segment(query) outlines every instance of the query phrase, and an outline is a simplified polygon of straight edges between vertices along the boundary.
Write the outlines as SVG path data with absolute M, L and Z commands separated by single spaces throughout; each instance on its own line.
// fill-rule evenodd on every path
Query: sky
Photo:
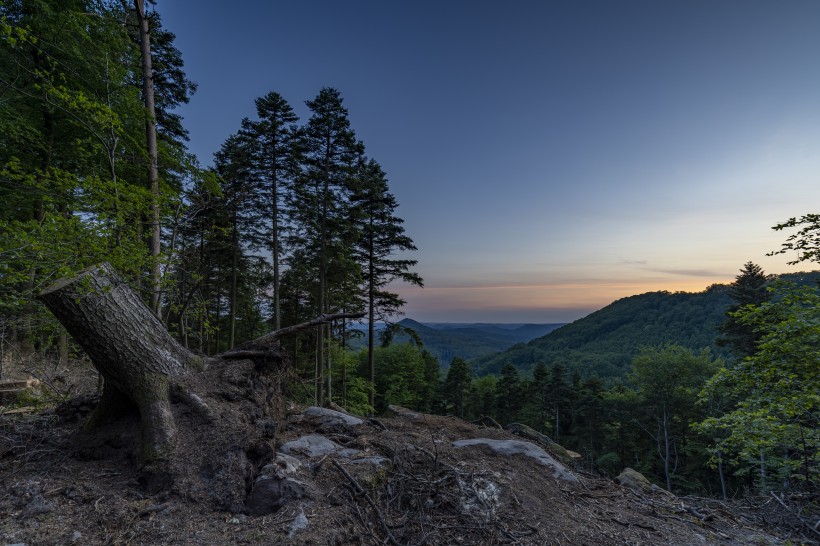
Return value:
M 820 187 L 820 1 L 775 2 L 748 0 L 614 1 L 356 0 L 342 1 L 160 0 L 156 6 L 182 53 L 187 74 L 199 87 L 189 104 L 179 109 L 191 136 L 189 148 L 207 166 L 223 141 L 239 128 L 242 117 L 254 117 L 254 99 L 275 90 L 291 104 L 303 123 L 311 115 L 303 102 L 314 98 L 323 86 L 340 90 L 356 135 L 386 171 L 408 234 L 419 248 L 413 255 L 425 287 L 394 286 L 407 301 L 404 313 L 414 320 L 436 322 L 571 322 L 624 297 L 651 291 L 700 291 L 713 284 L 731 282 L 745 263 L 752 260 L 770 274 L 812 269 L 811 264 L 787 266 L 792 255 L 767 257 L 788 235 L 770 228 L 791 217 L 817 211 Z

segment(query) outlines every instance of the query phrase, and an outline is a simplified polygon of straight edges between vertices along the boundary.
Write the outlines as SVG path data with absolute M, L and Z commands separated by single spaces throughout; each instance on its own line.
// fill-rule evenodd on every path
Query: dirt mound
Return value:
M 135 464 L 139 441 L 136 417 L 123 419 L 92 443 L 80 441 L 78 412 L 89 411 L 87 401 L 78 400 L 57 410 L 26 416 L 1 416 L 0 457 L 0 542 L 7 544 L 385 544 L 780 544 L 776 530 L 757 528 L 751 516 L 723 503 L 701 499 L 683 499 L 624 488 L 608 480 L 573 470 L 574 481 L 557 477 L 555 469 L 526 454 L 500 455 L 480 445 L 455 446 L 454 441 L 479 438 L 520 441 L 519 437 L 498 429 L 474 426 L 454 418 L 416 414 L 416 419 L 400 416 L 349 424 L 294 409 L 278 423 L 259 424 L 266 419 L 249 415 L 230 441 L 221 447 L 222 459 L 203 462 L 201 453 L 213 453 L 213 424 L 194 425 L 183 452 L 191 469 L 165 490 L 154 483 L 147 489 Z M 313 452 L 298 442 L 308 436 L 325 438 L 324 451 Z M 262 447 L 246 440 L 271 436 Z M 253 496 L 274 501 L 260 508 Z M 289 489 L 279 505 L 274 497 Z

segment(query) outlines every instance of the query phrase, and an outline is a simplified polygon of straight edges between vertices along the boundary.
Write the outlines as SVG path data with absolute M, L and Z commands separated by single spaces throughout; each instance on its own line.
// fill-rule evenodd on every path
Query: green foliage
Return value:
M 703 292 L 695 293 L 653 292 L 621 299 L 598 311 L 530 342 L 518 344 L 500 353 L 472 359 L 471 363 L 478 376 L 489 373 L 498 374 L 505 364 L 512 363 L 522 372 L 528 372 L 539 362 L 563 364 L 569 372 L 579 371 L 582 377 L 596 376 L 608 383 L 615 379 L 624 379 L 629 371 L 631 360 L 642 346 L 665 344 L 675 344 L 695 350 L 708 347 L 716 357 L 729 357 L 729 351 L 715 342 L 720 327 L 726 320 L 726 313 L 732 305 L 731 287 L 726 285 L 713 285 Z M 781 274 L 778 278 L 795 281 L 801 284 L 814 284 L 820 277 L 818 273 Z
M 337 344 L 333 344 L 330 350 L 329 358 L 332 363 L 332 384 L 334 388 L 332 393 L 333 401 L 341 406 L 351 413 L 358 415 L 369 415 L 373 413 L 373 409 L 370 405 L 368 400 L 372 387 L 369 381 L 359 375 L 357 371 L 360 364 L 360 356 L 356 353 L 345 349 Z
M 151 202 L 142 182 L 145 173 L 144 114 L 138 85 L 139 51 L 123 21 L 128 19 L 120 3 L 79 0 L 14 0 L 0 4 L 0 83 L 4 89 L 0 109 L 0 186 L 5 200 L 0 213 L 0 294 L 2 320 L 16 322 L 16 341 L 24 343 L 51 337 L 48 332 L 34 332 L 33 325 L 44 324 L 49 331 L 56 327 L 32 298 L 51 281 L 106 259 L 137 286 L 155 261 L 149 260 L 142 227 Z M 162 210 L 166 216 L 179 202 L 179 182 L 188 168 L 183 147 L 170 132 L 163 135 L 160 168 L 163 179 Z M 169 108 L 186 100 L 193 86 L 185 86 L 179 53 L 173 47 L 173 35 L 162 29 L 157 18 L 153 35 L 163 37 L 166 53 L 177 52 L 155 66 L 175 72 L 176 77 L 158 93 L 158 100 Z
M 787 221 L 773 227 L 774 230 L 779 231 L 795 228 L 799 228 L 796 233 L 792 233 L 782 245 L 780 250 L 774 251 L 767 255 L 773 255 L 791 253 L 796 254 L 796 258 L 788 263 L 794 265 L 805 261 L 820 262 L 820 214 L 806 214 L 799 218 L 793 217 Z
M 786 479 L 802 480 L 805 485 L 815 484 L 820 468 L 820 357 L 820 296 L 816 288 L 780 284 L 776 287 L 772 301 L 739 309 L 734 315 L 737 320 L 753 328 L 760 336 L 756 353 L 731 366 L 722 368 L 708 383 L 701 396 L 704 403 L 717 397 L 729 398 L 734 402 L 727 412 L 704 420 L 697 429 L 721 439 L 712 453 L 719 451 L 731 455 L 732 461 L 741 471 L 750 472 L 760 470 L 763 477 L 767 468 L 786 469 Z M 765 481 L 758 486 L 765 490 L 768 485 Z
M 399 405 L 419 411 L 430 411 L 438 385 L 438 377 L 431 378 L 430 369 L 438 370 L 438 362 L 433 360 L 433 366 L 429 365 L 430 360 L 421 349 L 411 344 L 393 344 L 387 347 L 379 347 L 374 350 L 375 376 L 375 412 L 382 412 L 390 405 Z M 359 376 L 366 377 L 367 371 L 367 350 L 359 352 Z
M 451 413 L 462 418 L 465 416 L 465 409 L 467 398 L 471 385 L 472 375 L 467 361 L 456 356 L 451 362 L 445 379 L 441 388 L 441 396 L 443 404 L 443 409 L 445 413 Z
M 467 419 L 477 419 L 483 416 L 492 417 L 496 415 L 496 395 L 497 380 L 496 376 L 491 375 L 475 378 L 471 381 L 469 395 L 467 399 L 465 412 Z
M 653 347 L 643 347 L 633 360 L 632 371 L 629 375 L 630 381 L 636 386 L 644 415 L 638 422 L 658 446 L 657 450 L 663 469 L 667 489 L 672 491 L 675 474 L 692 443 L 690 436 L 690 426 L 701 417 L 696 406 L 697 396 L 705 382 L 723 363 L 713 360 L 707 348 L 696 354 L 690 349 L 675 345 L 664 345 Z
M 717 341 L 720 346 L 729 346 L 736 355 L 743 357 L 753 354 L 760 336 L 751 326 L 743 323 L 734 314 L 745 305 L 758 305 L 770 299 L 769 291 L 767 289 L 770 280 L 759 266 L 747 261 L 734 283 L 730 284 L 729 295 L 735 303 L 727 312 L 727 319 L 720 327 L 721 336 Z

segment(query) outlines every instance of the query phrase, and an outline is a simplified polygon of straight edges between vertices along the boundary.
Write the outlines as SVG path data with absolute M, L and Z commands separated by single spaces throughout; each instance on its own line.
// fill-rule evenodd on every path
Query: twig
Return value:
M 383 530 L 387 535 L 389 542 L 395 546 L 400 546 L 398 542 L 390 530 L 389 527 L 385 521 L 381 512 L 372 499 L 362 487 L 355 478 L 351 476 L 337 460 L 333 459 L 331 462 L 353 486 L 355 494 L 363 496 L 375 513 Z

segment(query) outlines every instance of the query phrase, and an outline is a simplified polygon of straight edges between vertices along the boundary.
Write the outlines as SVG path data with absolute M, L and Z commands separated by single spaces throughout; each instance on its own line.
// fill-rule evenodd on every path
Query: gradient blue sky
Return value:
M 621 297 L 657 290 L 697 291 L 717 282 L 730 282 L 746 261 L 753 261 L 772 274 L 800 269 L 786 266 L 787 257 L 765 257 L 785 239 L 770 227 L 790 217 L 816 211 L 820 192 L 820 2 L 814 1 L 490 1 L 259 1 L 167 0 L 157 3 L 166 27 L 176 33 L 189 77 L 200 85 L 190 104 L 180 110 L 191 133 L 190 149 L 204 165 L 244 116 L 254 116 L 253 99 L 273 90 L 285 96 L 303 120 L 309 115 L 304 104 L 326 85 L 341 90 L 356 134 L 387 173 L 408 233 L 415 241 L 424 290 L 396 287 L 407 300 L 406 315 L 421 321 L 556 322 L 572 321 Z

